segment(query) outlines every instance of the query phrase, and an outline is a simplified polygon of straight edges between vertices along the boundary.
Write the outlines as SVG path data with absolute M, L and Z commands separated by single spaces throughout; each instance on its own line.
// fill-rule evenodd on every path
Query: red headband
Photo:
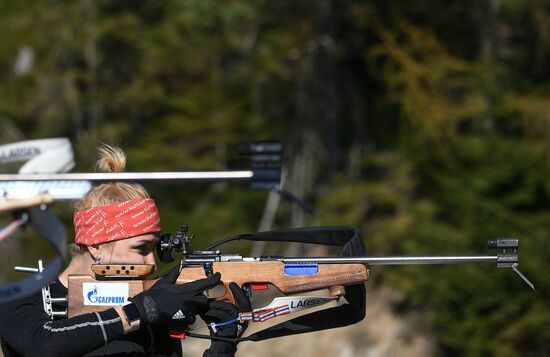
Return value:
M 148 198 L 146 199 L 137 199 L 75 212 L 73 218 L 75 230 L 75 243 L 80 244 L 89 245 L 124 239 L 137 236 L 161 231 L 160 220 L 157 208 L 153 199 Z

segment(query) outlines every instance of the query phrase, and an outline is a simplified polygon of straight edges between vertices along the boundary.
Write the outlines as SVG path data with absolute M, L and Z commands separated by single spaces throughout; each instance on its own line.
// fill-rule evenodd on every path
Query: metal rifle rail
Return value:
M 168 181 L 191 182 L 250 182 L 250 187 L 254 189 L 269 190 L 276 188 L 280 183 L 280 169 L 254 169 L 252 170 L 214 171 L 181 171 L 159 172 L 130 172 L 108 173 L 67 173 L 45 174 L 40 173 L 34 174 L 0 174 L 0 201 L 14 201 L 34 198 L 41 194 L 49 194 L 53 200 L 69 200 L 80 199 L 92 189 L 92 182 L 151 182 Z
M 202 180 L 206 181 L 223 179 L 232 180 L 244 180 L 253 178 L 256 173 L 251 170 L 245 170 L 241 171 L 195 171 L 173 172 L 131 172 L 109 173 L 74 173 L 52 174 L 0 174 L 0 182 L 5 181 L 144 181 L 167 180 L 189 180 L 198 181 Z
M 255 261 L 279 261 L 283 263 L 294 264 L 313 264 L 317 263 L 324 264 L 348 264 L 357 263 L 371 265 L 418 265 L 451 264 L 486 263 L 497 263 L 499 260 L 499 256 L 422 256 L 400 257 L 303 257 L 243 257 L 239 255 L 225 254 L 206 254 L 202 255 L 191 255 L 183 258 L 184 265 L 195 265 L 218 262 Z
M 497 263 L 499 259 L 499 256 L 414 256 L 412 257 L 299 257 L 281 258 L 280 261 L 284 263 L 320 263 L 327 264 L 350 263 L 359 263 L 376 266 L 379 265 L 424 265 L 447 264 L 489 263 Z

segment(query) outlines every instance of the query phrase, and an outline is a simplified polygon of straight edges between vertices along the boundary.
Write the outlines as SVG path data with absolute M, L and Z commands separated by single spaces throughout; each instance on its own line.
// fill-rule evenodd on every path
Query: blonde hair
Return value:
M 138 183 L 108 182 L 100 185 L 93 188 L 81 201 L 76 204 L 76 210 L 83 210 L 130 200 L 150 197 L 146 190 Z M 123 172 L 126 165 L 126 156 L 120 148 L 104 144 L 98 147 L 99 160 L 96 163 L 96 171 L 105 172 Z M 81 254 L 87 251 L 86 245 L 72 244 L 69 248 L 72 255 Z

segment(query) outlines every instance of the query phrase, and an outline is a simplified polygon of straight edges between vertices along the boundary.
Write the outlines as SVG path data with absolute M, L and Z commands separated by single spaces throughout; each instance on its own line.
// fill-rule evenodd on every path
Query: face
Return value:
M 109 243 L 98 246 L 99 250 L 100 262 L 102 264 L 151 264 L 155 265 L 154 250 L 158 242 L 158 238 L 153 234 L 148 234 L 146 235 L 138 236 Z

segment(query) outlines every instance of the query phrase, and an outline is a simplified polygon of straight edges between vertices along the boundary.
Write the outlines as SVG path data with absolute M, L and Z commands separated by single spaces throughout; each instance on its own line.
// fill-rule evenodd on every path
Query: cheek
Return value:
M 131 252 L 120 252 L 117 257 L 116 261 L 126 264 L 144 264 L 144 257 L 139 253 L 129 251 Z M 112 259 L 113 263 L 115 262 L 115 259 Z
M 138 264 L 144 264 L 145 262 L 145 257 L 142 255 L 138 253 L 131 253 L 127 255 L 128 261 L 129 263 Z

